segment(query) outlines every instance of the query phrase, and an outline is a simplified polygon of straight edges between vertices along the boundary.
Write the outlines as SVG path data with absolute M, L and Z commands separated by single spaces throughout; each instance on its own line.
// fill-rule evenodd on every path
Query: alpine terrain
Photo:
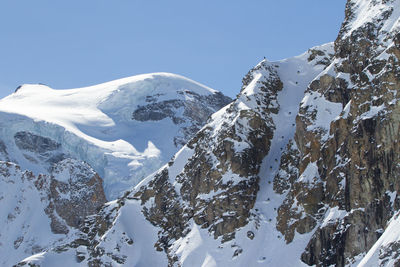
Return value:
M 168 74 L 154 74 L 129 78 L 92 87 L 69 90 L 53 90 L 43 85 L 25 85 L 0 102 L 1 117 L 0 210 L 2 214 L 0 256 L 2 265 L 31 266 L 400 266 L 400 124 L 400 0 L 347 0 L 344 21 L 335 42 L 311 48 L 301 55 L 275 62 L 261 61 L 244 77 L 241 91 L 233 102 L 222 94 L 176 75 Z
M 0 101 L 0 121 L 1 125 L 0 140 L 0 160 L 17 162 L 23 169 L 28 169 L 38 173 L 48 173 L 53 164 L 65 158 L 71 157 L 88 163 L 102 177 L 107 198 L 111 200 L 116 198 L 128 188 L 134 185 L 166 163 L 205 123 L 210 115 L 229 103 L 231 99 L 212 89 L 181 76 L 165 73 L 156 73 L 135 76 L 85 88 L 62 90 L 54 90 L 47 86 L 40 84 L 19 86 L 16 92 Z
M 157 73 L 136 76 L 90 87 L 66 90 L 54 90 L 44 85 L 24 85 L 18 88 L 16 92 L 0 101 L 0 222 L 0 266 L 10 266 L 31 255 L 53 247 L 73 235 L 85 220 L 86 216 L 95 214 L 104 203 L 117 197 L 163 165 L 203 126 L 210 115 L 229 103 L 231 99 L 214 90 L 181 76 L 165 73 Z

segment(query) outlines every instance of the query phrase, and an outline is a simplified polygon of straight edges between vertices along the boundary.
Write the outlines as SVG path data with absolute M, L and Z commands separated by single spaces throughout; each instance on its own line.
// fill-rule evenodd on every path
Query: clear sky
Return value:
M 313 46 L 335 40 L 344 15 L 345 0 L 198 0 L 70 0 L 66 1 L 44 0 L 0 0 L 0 98 L 13 92 L 18 85 L 25 83 L 43 83 L 57 89 L 77 88 L 143 73 L 156 72 L 170 72 L 182 75 L 221 91 L 230 96 L 235 96 L 240 90 L 242 77 L 265 56 L 268 60 L 276 60 L 300 54 Z

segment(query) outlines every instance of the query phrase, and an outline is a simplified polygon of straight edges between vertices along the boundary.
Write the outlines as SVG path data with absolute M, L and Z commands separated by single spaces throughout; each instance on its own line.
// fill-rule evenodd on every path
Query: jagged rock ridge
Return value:
M 309 85 L 296 120 L 297 124 L 295 139 L 296 147 L 289 154 L 295 155 L 290 162 L 294 175 L 279 175 L 275 178 L 287 188 L 279 188 L 281 192 L 287 192 L 286 198 L 278 213 L 279 227 L 287 242 L 291 242 L 294 232 L 315 231 L 302 256 L 302 260 L 309 265 L 325 266 L 330 265 L 342 266 L 355 263 L 370 249 L 383 232 L 394 213 L 400 207 L 397 199 L 399 168 L 399 118 L 398 91 L 400 87 L 399 42 L 399 1 L 348 1 L 346 8 L 346 18 L 335 44 L 335 61 Z M 329 115 L 323 113 L 328 107 L 331 111 Z
M 400 253 L 398 181 L 400 162 L 399 139 L 400 107 L 397 93 L 400 87 L 400 2 L 396 0 L 348 0 L 346 7 L 346 17 L 335 43 L 313 48 L 300 56 L 277 62 L 262 61 L 244 77 L 242 90 L 235 101 L 213 115 L 211 119 L 174 157 L 170 162 L 115 202 L 105 204 L 98 214 L 88 218 L 74 241 L 25 260 L 21 264 L 36 264 L 47 267 L 52 259 L 63 259 L 74 255 L 82 265 L 104 265 L 217 266 L 221 265 L 240 266 L 397 266 Z
M 265 163 L 265 157 L 278 145 L 282 147 L 294 133 L 295 116 L 306 85 L 325 68 L 333 53 L 332 43 L 313 49 L 298 57 L 274 63 L 264 61 L 251 70 L 244 80 L 242 91 L 234 102 L 213 115 L 209 123 L 202 128 L 175 156 L 172 160 L 157 173 L 149 177 L 121 199 L 105 207 L 100 214 L 88 220 L 82 234 L 77 238 L 86 240 L 84 246 L 85 255 L 81 254 L 82 263 L 91 264 L 98 262 L 105 264 L 123 263 L 128 266 L 134 262 L 146 262 L 148 257 L 137 253 L 141 246 L 155 248 L 151 253 L 157 255 L 160 265 L 189 264 L 205 260 L 204 249 L 210 241 L 215 248 L 220 247 L 225 259 L 237 258 L 242 263 L 248 261 L 265 262 L 262 256 L 255 258 L 250 249 L 246 249 L 247 243 L 260 238 L 258 234 L 268 221 L 255 206 L 261 184 L 268 184 L 264 177 L 259 175 Z M 139 240 L 135 245 L 135 239 L 142 231 L 143 226 L 128 224 L 122 220 L 120 216 L 130 216 L 123 210 L 136 210 L 143 214 L 152 230 L 148 230 L 148 240 Z M 191 248 L 186 246 L 192 239 L 203 239 L 203 246 Z M 76 242 L 67 246 L 68 255 L 77 253 Z M 126 239 L 121 240 L 120 235 L 129 233 Z M 57 255 L 56 251 L 51 251 L 46 255 L 53 255 Z M 39 262 L 36 258 L 24 262 Z M 295 81 L 289 77 L 296 75 Z M 270 159 L 277 165 L 277 160 Z M 133 245 L 127 242 L 132 239 Z M 287 105 L 281 106 L 281 101 Z
M 11 257 L 0 257 L 1 261 L 0 265 L 10 266 L 31 255 L 74 240 L 78 229 L 82 227 L 87 216 L 95 214 L 106 201 L 106 192 L 109 198 L 115 193 L 129 189 L 141 177 L 156 169 L 164 162 L 201 128 L 210 115 L 232 100 L 219 92 L 177 75 L 160 73 L 132 77 L 86 88 L 67 90 L 55 90 L 43 85 L 23 85 L 12 95 L 0 101 L 0 158 L 3 169 L 0 178 L 4 182 L 0 192 L 1 211 L 6 219 L 1 232 L 0 253 Z M 176 101 L 177 105 L 168 109 L 170 117 L 159 118 L 156 123 L 150 118 L 154 109 L 165 113 L 164 103 Z M 119 175 L 130 171 L 135 170 L 136 177 L 129 177 L 128 181 Z M 140 152 L 127 141 L 137 144 L 138 148 L 143 147 L 144 152 Z M 108 179 L 104 185 L 103 180 L 94 168 Z M 162 140 L 156 136 L 165 138 L 165 142 L 158 146 Z M 140 119 L 134 116 L 139 113 L 144 116 Z M 145 110 L 150 105 L 153 110 Z M 117 188 L 109 189 L 116 184 Z M 125 139 L 115 141 L 119 137 Z

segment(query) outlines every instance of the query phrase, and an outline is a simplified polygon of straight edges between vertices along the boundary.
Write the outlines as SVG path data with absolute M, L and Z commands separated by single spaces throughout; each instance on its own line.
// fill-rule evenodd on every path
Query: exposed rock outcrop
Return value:
M 87 216 L 97 213 L 98 209 L 106 202 L 101 179 L 87 164 L 71 159 L 66 159 L 55 165 L 51 175 L 40 175 L 36 176 L 31 172 L 22 170 L 18 165 L 8 162 L 0 162 L 0 184 L 2 189 L 0 193 L 0 214 L 5 215 L 0 223 L 1 228 L 0 233 L 1 240 L 0 245 L 0 255 L 8 255 L 8 257 L 0 257 L 0 265 L 9 266 L 26 257 L 52 247 L 70 238 L 70 234 L 74 234 L 83 223 Z
M 266 62 L 262 62 L 248 74 L 253 84 L 243 91 L 236 101 L 224 109 L 213 115 L 211 122 L 204 127 L 175 157 L 170 163 L 159 172 L 145 185 L 141 186 L 138 192 L 132 193 L 135 198 L 139 198 L 144 206 L 143 212 L 148 220 L 162 229 L 157 246 L 169 253 L 173 241 L 185 236 L 190 232 L 189 224 L 191 220 L 213 234 L 215 238 L 222 236 L 225 241 L 234 238 L 236 229 L 246 225 L 255 202 L 258 189 L 258 174 L 261 162 L 268 152 L 274 128 L 271 115 L 279 109 L 276 100 L 277 93 L 282 89 L 282 84 L 273 65 Z M 254 107 L 242 107 L 256 102 L 259 104 Z M 174 262 L 174 257 L 170 257 L 170 263 Z
M 398 89 L 400 85 L 399 47 L 395 38 L 399 34 L 398 17 L 391 17 L 396 1 L 348 1 L 346 9 L 346 18 L 335 44 L 335 61 L 319 78 L 312 82 L 307 90 L 297 118 L 296 147 L 290 151 L 289 161 L 295 177 L 286 175 L 277 175 L 275 183 L 284 186 L 276 192 L 287 192 L 286 198 L 278 213 L 278 228 L 284 235 L 287 242 L 292 242 L 295 230 L 301 234 L 315 230 L 314 234 L 302 256 L 302 260 L 309 265 L 326 266 L 331 265 L 342 266 L 352 263 L 356 257 L 368 251 L 377 240 L 393 214 L 399 207 L 399 200 L 395 197 L 399 192 L 399 148 L 398 144 L 400 127 L 399 120 Z M 368 18 L 362 18 L 357 14 L 368 12 L 375 14 Z M 283 160 L 281 165 L 283 169 L 288 163 Z
M 71 159 L 67 159 L 60 162 L 53 167 L 51 179 L 43 182 L 43 176 L 34 184 L 41 189 L 46 188 L 49 199 L 49 203 L 46 209 L 46 213 L 51 217 L 51 228 L 54 233 L 68 233 L 68 228 L 57 219 L 59 217 L 63 219 L 68 226 L 77 228 L 83 223 L 86 216 L 95 214 L 106 201 L 102 185 L 102 179 L 94 172 L 92 168 L 85 163 L 79 162 Z
M 212 115 L 207 124 L 163 167 L 117 200 L 104 205 L 99 213 L 88 217 L 75 240 L 48 251 L 43 257 L 57 257 L 63 254 L 75 255 L 77 262 L 94 266 L 119 264 L 129 266 L 136 265 L 203 266 L 223 264 L 235 266 L 253 265 L 326 266 L 348 266 L 367 263 L 371 266 L 397 266 L 400 253 L 399 233 L 400 148 L 398 144 L 400 128 L 400 108 L 398 91 L 400 87 L 400 0 L 348 0 L 346 7 L 346 17 L 332 51 L 330 44 L 311 49 L 301 56 L 273 63 L 262 61 L 244 77 L 242 89 L 234 102 Z M 153 105 L 150 97 L 147 104 L 133 113 L 135 119 L 155 121 L 168 117 L 178 124 L 182 121 L 172 110 L 186 108 L 180 101 L 165 101 L 160 105 Z M 40 259 L 27 259 L 22 264 L 42 264 Z
M 185 99 L 165 100 L 166 101 L 157 102 L 157 97 L 146 98 L 147 105 L 140 106 L 133 112 L 132 117 L 133 120 L 144 121 L 159 121 L 169 117 L 176 125 L 185 124 L 189 126 L 183 126 L 181 129 L 183 136 L 177 136 L 173 139 L 176 147 L 181 147 L 186 144 L 188 140 L 194 136 L 206 122 L 210 115 L 221 108 L 230 103 L 232 99 L 218 92 L 211 95 L 200 95 L 194 92 L 187 90 L 183 91 L 177 93 L 185 97 Z
M 53 164 L 68 157 L 87 162 L 102 178 L 106 196 L 110 200 L 120 197 L 123 193 L 160 168 L 206 123 L 209 116 L 231 102 L 232 99 L 213 89 L 181 76 L 168 73 L 154 73 L 134 76 L 97 85 L 75 89 L 55 90 L 45 85 L 37 84 L 24 84 L 13 94 L 0 100 L 0 138 L 3 142 L 8 153 L 6 158 L 0 147 L 0 159 L 12 161 L 36 174 L 48 174 Z

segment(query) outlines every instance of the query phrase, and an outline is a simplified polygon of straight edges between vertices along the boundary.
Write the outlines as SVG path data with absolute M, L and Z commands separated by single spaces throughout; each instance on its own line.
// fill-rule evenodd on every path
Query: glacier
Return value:
M 72 157 L 86 162 L 91 165 L 104 180 L 104 189 L 108 199 L 115 199 L 124 191 L 135 185 L 168 161 L 178 150 L 206 121 L 208 116 L 230 102 L 230 98 L 223 95 L 219 92 L 182 76 L 168 73 L 155 73 L 134 76 L 84 88 L 56 90 L 42 84 L 28 84 L 20 86 L 14 93 L 0 100 L 0 139 L 6 150 L 0 153 L 0 159 L 16 162 L 23 168 L 31 170 L 35 173 L 47 173 L 55 158 L 54 152 L 39 156 L 40 152 L 18 147 L 15 138 L 25 132 L 25 139 L 31 134 L 47 139 L 58 144 L 58 158 Z

